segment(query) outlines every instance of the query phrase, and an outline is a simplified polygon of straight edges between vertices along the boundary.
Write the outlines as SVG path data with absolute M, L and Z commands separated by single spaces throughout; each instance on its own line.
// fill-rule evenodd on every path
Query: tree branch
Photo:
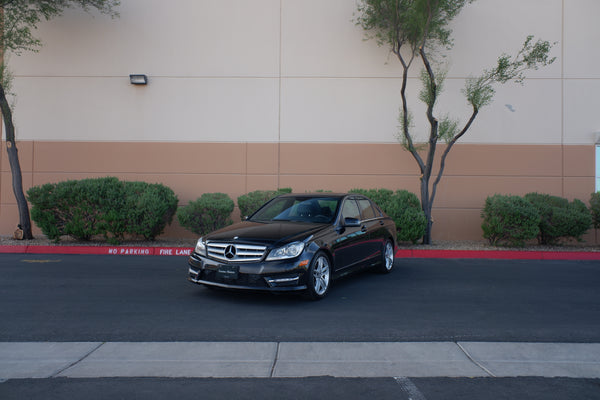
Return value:
M 410 152 L 417 163 L 419 167 L 422 174 L 425 172 L 425 165 L 422 159 L 414 145 L 414 143 L 409 131 L 408 103 L 406 96 L 406 91 L 408 75 L 409 66 L 404 66 L 401 89 L 402 115 L 403 120 L 402 127 L 402 132 L 403 136 L 406 141 L 406 149 Z
M 479 110 L 476 106 L 473 106 L 473 110 L 472 114 L 467 123 L 459 133 L 448 143 L 446 148 L 442 154 L 439 171 L 435 181 L 432 186 L 431 201 L 433 203 L 437 191 L 437 187 L 443 175 L 444 169 L 445 169 L 446 159 L 450 151 L 453 146 L 468 130 L 474 121 L 478 114 Z

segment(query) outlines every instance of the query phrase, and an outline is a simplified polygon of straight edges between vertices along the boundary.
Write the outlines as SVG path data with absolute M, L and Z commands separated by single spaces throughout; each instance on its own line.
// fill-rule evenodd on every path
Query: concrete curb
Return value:
M 451 250 L 429 249 L 399 249 L 396 254 L 396 258 L 424 258 L 457 259 L 495 259 L 518 260 L 600 260 L 600 252 L 564 251 L 541 251 L 485 250 Z M 142 247 L 120 246 L 50 246 L 24 245 L 22 246 L 0 246 L 0 254 L 51 254 L 102 255 L 133 255 L 156 256 L 189 256 L 194 248 L 174 247 Z

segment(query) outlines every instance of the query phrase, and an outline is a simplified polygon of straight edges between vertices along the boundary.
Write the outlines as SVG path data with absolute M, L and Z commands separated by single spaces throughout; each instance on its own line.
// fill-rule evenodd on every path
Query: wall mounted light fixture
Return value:
M 130 74 L 129 76 L 130 80 L 130 83 L 134 85 L 147 85 L 148 81 L 148 79 L 147 75 L 143 74 Z

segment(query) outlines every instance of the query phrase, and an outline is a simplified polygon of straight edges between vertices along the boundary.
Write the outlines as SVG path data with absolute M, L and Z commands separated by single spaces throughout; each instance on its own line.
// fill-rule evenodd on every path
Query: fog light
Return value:
M 300 277 L 296 276 L 295 277 L 275 278 L 265 278 L 270 287 L 279 286 L 293 285 L 298 283 L 299 278 Z

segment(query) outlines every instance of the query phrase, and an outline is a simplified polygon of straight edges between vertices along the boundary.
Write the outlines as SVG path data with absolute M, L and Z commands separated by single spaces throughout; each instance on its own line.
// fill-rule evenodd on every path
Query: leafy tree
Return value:
M 493 68 L 485 70 L 479 76 L 468 78 L 462 91 L 472 109 L 471 115 L 467 122 L 461 127 L 458 121 L 446 116 L 438 116 L 434 108 L 442 90 L 446 73 L 439 61 L 443 52 L 452 48 L 453 42 L 449 25 L 464 7 L 475 0 L 360 0 L 355 23 L 362 27 L 368 39 L 373 39 L 381 46 L 387 46 L 400 62 L 402 69 L 400 124 L 399 140 L 416 161 L 421 173 L 421 205 L 428 221 L 426 233 L 422 240 L 425 245 L 431 243 L 432 220 L 431 215 L 437 188 L 443 174 L 448 154 L 454 145 L 470 128 L 481 108 L 491 103 L 495 92 L 494 86 L 512 81 L 522 83 L 526 71 L 551 64 L 555 59 L 549 57 L 551 45 L 548 41 L 534 40 L 532 36 L 527 37 L 522 48 L 515 56 L 501 55 Z M 418 98 L 427 106 L 426 117 L 430 127 L 428 141 L 422 144 L 416 143 L 417 139 L 411 129 L 413 120 L 406 92 L 409 72 L 412 67 L 421 68 L 422 89 Z M 434 158 L 439 141 L 446 142 L 437 176 L 434 172 Z
M 119 16 L 115 9 L 120 4 L 120 0 L 0 0 L 0 107 L 6 133 L 6 145 L 12 176 L 12 185 L 19 211 L 19 219 L 24 239 L 33 239 L 29 209 L 23 190 L 21 170 L 16 143 L 11 107 L 7 99 L 7 95 L 10 87 L 11 77 L 5 63 L 5 53 L 12 53 L 19 56 L 23 51 L 38 51 L 42 44 L 39 38 L 34 36 L 34 32 L 41 20 L 49 20 L 62 14 L 65 9 L 79 7 L 87 11 L 95 9 L 112 17 Z

